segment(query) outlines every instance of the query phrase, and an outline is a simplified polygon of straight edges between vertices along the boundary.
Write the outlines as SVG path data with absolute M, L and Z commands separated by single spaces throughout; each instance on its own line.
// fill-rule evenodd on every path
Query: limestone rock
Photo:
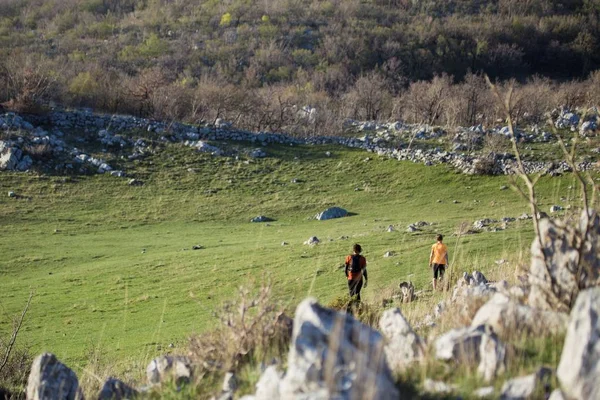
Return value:
M 273 365 L 266 368 L 256 385 L 256 389 L 255 400 L 276 400 L 280 399 L 279 386 L 281 382 L 282 378 L 282 374 L 278 371 L 276 366 Z
M 345 209 L 338 207 L 331 207 L 320 213 L 314 217 L 318 220 L 326 220 L 344 217 L 348 215 L 348 213 Z
M 566 400 L 566 398 L 563 393 L 560 389 L 556 389 L 549 395 L 551 396 L 547 399 L 550 400 Z
M 570 320 L 560 361 L 557 372 L 563 391 L 568 398 L 595 399 L 600 398 L 600 351 L 600 288 L 596 287 L 580 293 L 570 315 Z
M 28 380 L 27 389 L 27 399 L 34 400 L 72 400 L 84 398 L 76 374 L 70 369 L 59 361 L 54 354 L 48 353 L 43 353 L 34 359 Z
M 491 299 L 478 310 L 472 322 L 472 326 L 487 325 L 491 327 L 498 335 L 502 336 L 517 332 L 524 332 L 537 335 L 550 333 L 554 334 L 566 331 L 568 319 L 567 314 L 551 311 L 538 309 L 517 303 L 504 294 L 500 293 L 495 293 Z
M 487 327 L 482 325 L 477 327 L 454 329 L 446 333 L 438 338 L 435 343 L 436 358 L 442 360 L 473 364 L 478 363 L 478 373 L 487 381 L 489 381 L 499 374 L 504 372 L 505 368 L 505 358 L 506 350 L 504 344 L 499 341 L 496 335 Z
M 455 386 L 446 384 L 445 382 L 439 381 L 435 381 L 427 377 L 424 382 L 423 387 L 425 392 L 431 393 L 435 393 L 444 394 L 450 393 L 456 389 Z
M 548 381 L 551 375 L 551 371 L 546 368 L 540 368 L 536 373 L 525 376 L 512 379 L 504 383 L 501 392 L 500 400 L 522 400 L 538 398 L 546 398 L 542 393 L 543 397 L 539 397 L 540 392 L 547 392 L 549 386 Z
M 412 362 L 421 360 L 424 352 L 424 344 L 420 337 L 415 333 L 398 308 L 384 311 L 379 322 L 380 330 L 386 339 L 387 343 L 384 349 L 388 363 L 393 371 L 401 371 Z
M 0 141 L 0 170 L 16 170 L 22 155 L 21 150 L 17 148 L 12 146 L 9 142 L 4 141 Z
M 402 295 L 402 303 L 408 303 L 413 301 L 415 297 L 414 293 L 415 291 L 414 285 L 410 281 L 408 282 L 404 282 L 400 283 L 399 287 L 401 291 Z
M 251 222 L 255 223 L 266 222 L 272 221 L 273 220 L 265 216 L 260 215 L 262 216 L 258 216 L 251 219 Z
M 481 398 L 491 398 L 494 394 L 495 390 L 493 386 L 489 386 L 487 387 L 483 387 L 478 389 L 473 392 L 474 397 Z
M 125 383 L 113 377 L 109 377 L 105 382 L 98 396 L 98 400 L 114 400 L 131 399 L 137 396 L 138 394 L 137 390 L 131 387 Z
M 161 356 L 151 361 L 146 370 L 148 380 L 150 384 L 158 384 L 168 380 L 173 379 L 177 385 L 189 382 L 192 375 L 192 371 L 190 362 L 186 357 L 172 356 Z
M 572 294 L 577 293 L 578 289 L 596 286 L 600 284 L 600 217 L 596 211 L 591 211 L 591 218 L 584 210 L 577 221 L 543 219 L 539 221 L 540 240 L 534 238 L 531 249 L 531 263 L 528 280 L 531 285 L 529 297 L 529 304 L 535 307 L 567 312 L 575 300 Z M 578 283 L 576 279 L 578 266 L 582 267 Z M 581 257 L 576 247 L 582 247 L 583 251 Z M 581 240 L 587 230 L 587 234 L 581 244 Z M 547 261 L 544 261 L 544 254 Z
M 308 239 L 308 240 L 303 243 L 306 245 L 315 245 L 321 242 L 320 241 L 316 236 L 313 236 Z
M 380 333 L 357 321 L 350 315 L 321 307 L 314 299 L 305 299 L 296 309 L 291 347 L 288 358 L 288 370 L 279 387 L 281 399 L 347 399 L 370 398 L 384 400 L 399 399 L 399 394 L 384 355 L 384 341 Z

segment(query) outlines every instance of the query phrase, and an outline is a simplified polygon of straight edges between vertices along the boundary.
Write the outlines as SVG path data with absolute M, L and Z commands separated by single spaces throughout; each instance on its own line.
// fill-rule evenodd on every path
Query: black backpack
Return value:
M 348 269 L 352 274 L 358 273 L 361 271 L 361 267 L 360 262 L 361 256 L 359 255 L 352 255 L 351 257 L 351 261 Z

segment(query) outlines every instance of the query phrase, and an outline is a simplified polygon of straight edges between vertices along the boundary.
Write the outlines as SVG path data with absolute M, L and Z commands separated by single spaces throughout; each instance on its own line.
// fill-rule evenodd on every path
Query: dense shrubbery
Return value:
M 333 133 L 343 119 L 402 119 L 414 122 L 469 125 L 496 120 L 497 116 L 480 74 L 487 73 L 493 80 L 514 78 L 521 83 L 521 117 L 539 123 L 545 111 L 560 105 L 583 106 L 598 104 L 598 77 L 589 73 L 600 67 L 598 51 L 600 3 L 596 0 L 549 1 L 539 0 L 368 1 L 346 0 L 262 2 L 243 0 L 193 2 L 154 0 L 8 0 L 0 3 L 0 50 L 3 62 L 0 90 L 0 102 L 11 100 L 10 107 L 28 110 L 41 98 L 69 105 L 162 118 L 176 118 L 191 122 L 227 119 L 240 127 L 258 130 L 286 130 L 298 134 Z M 22 79 L 26 74 L 43 79 L 39 87 Z M 309 115 L 300 108 L 308 104 L 318 111 Z M 29 65 L 44 65 L 35 71 Z

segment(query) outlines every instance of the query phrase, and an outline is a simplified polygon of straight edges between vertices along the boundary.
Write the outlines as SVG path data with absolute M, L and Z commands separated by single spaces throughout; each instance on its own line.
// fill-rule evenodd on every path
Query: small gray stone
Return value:
M 16 193 L 13 191 L 9 191 L 8 193 L 8 197 L 14 198 L 15 196 L 16 198 Z
M 138 391 L 120 380 L 109 376 L 105 382 L 98 396 L 98 400 L 113 400 L 132 399 L 138 396 Z
M 525 376 L 512 379 L 504 383 L 501 392 L 500 400 L 523 400 L 530 399 L 533 394 L 540 390 L 547 392 L 549 387 L 548 381 L 552 373 L 548 368 L 540 368 L 536 373 Z
M 192 371 L 190 362 L 186 357 L 172 356 L 161 356 L 151 361 L 146 370 L 148 380 L 150 384 L 158 384 L 167 380 L 173 379 L 177 385 L 189 382 L 192 375 Z

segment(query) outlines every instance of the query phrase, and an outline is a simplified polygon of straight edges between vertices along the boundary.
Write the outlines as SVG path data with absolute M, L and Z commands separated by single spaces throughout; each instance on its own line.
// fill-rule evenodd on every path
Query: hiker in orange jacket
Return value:
M 436 238 L 437 242 L 433 244 L 430 256 L 429 265 L 430 268 L 433 268 L 433 289 L 436 290 L 437 288 L 437 283 L 438 275 L 440 280 L 442 279 L 446 268 L 448 264 L 448 250 L 447 246 L 443 242 L 443 235 L 438 234 Z
M 367 272 L 366 267 L 367 265 L 366 258 L 360 254 L 362 250 L 361 246 L 358 244 L 353 244 L 353 254 L 346 256 L 345 263 L 345 272 L 348 282 L 350 297 L 356 296 L 357 301 L 360 302 L 360 292 L 363 286 L 363 276 L 364 278 L 364 287 L 367 288 Z

